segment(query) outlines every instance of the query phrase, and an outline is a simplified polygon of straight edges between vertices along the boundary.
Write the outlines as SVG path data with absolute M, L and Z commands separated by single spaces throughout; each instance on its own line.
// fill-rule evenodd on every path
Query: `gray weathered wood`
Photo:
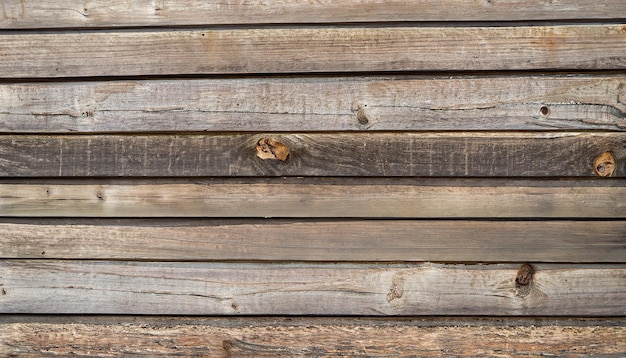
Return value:
M 623 180 L 567 181 L 524 181 L 512 180 L 503 182 L 479 179 L 456 182 L 428 183 L 421 180 L 369 182 L 362 180 L 339 183 L 323 180 L 286 180 L 278 179 L 264 183 L 254 182 L 222 181 L 174 182 L 170 183 L 155 181 L 131 182 L 101 181 L 58 183 L 54 181 L 27 184 L 5 183 L 0 184 L 0 216 L 39 217 L 246 217 L 266 218 L 270 217 L 367 218 L 626 218 L 626 184 Z
M 590 130 L 626 130 L 626 75 L 604 76 L 445 77 L 388 77 L 272 78 L 124 81 L 58 83 L 14 83 L 0 84 L 0 131 L 18 133 L 113 132 L 233 131 L 434 130 L 557 130 L 561 129 Z
M 221 29 L 165 31 L 114 31 L 35 33 L 0 33 L 0 78 L 14 78 L 199 74 L 283 73 L 306 72 L 403 71 L 495 70 L 605 70 L 626 68 L 626 25 L 620 24 L 601 25 L 526 26 L 512 27 L 361 27 Z
M 460 0 L 434 1 L 424 0 L 417 1 L 403 0 L 394 1 L 372 0 L 363 1 L 351 0 L 313 1 L 274 1 L 270 2 L 258 0 L 239 1 L 231 0 L 171 0 L 165 1 L 135 0 L 131 2 L 118 0 L 63 0 L 5 0 L 0 5 L 0 28 L 108 27 L 113 26 L 154 26 L 269 23 L 311 23 L 391 21 L 471 21 L 475 20 L 494 21 L 585 19 L 613 19 L 626 17 L 626 11 L 621 0 L 604 0 L 593 2 L 578 0 L 551 2 L 536 0 L 511 0 L 504 3 L 491 1 L 471 2 Z
M 622 339 L 626 334 L 623 319 L 593 320 L 551 319 L 552 325 L 547 325 L 545 319 L 524 320 L 499 318 L 496 324 L 488 320 L 462 319 L 449 320 L 444 318 L 403 320 L 392 318 L 361 318 L 357 320 L 342 318 L 284 318 L 232 317 L 226 318 L 130 317 L 70 317 L 48 316 L 43 320 L 36 316 L 17 316 L 18 318 L 0 325 L 0 353 L 7 356 L 36 357 L 49 355 L 96 356 L 141 356 L 149 352 L 150 356 L 198 356 L 229 357 L 252 356 L 256 357 L 397 356 L 441 357 L 443 352 L 448 356 L 477 357 L 491 356 L 528 357 L 532 356 L 615 357 L 626 355 L 626 342 Z
M 626 315 L 626 265 L 534 265 L 535 271 L 532 282 L 523 289 L 516 287 L 518 265 L 493 265 L 381 264 L 377 265 L 319 264 L 177 263 L 46 260 L 2 260 L 0 264 L 2 292 L 0 296 L 0 313 L 24 313 L 220 315 L 256 314 L 263 315 L 491 315 L 620 316 Z
M 369 261 L 513 262 L 626 262 L 626 221 L 475 221 L 453 220 L 421 221 L 389 220 L 345 221 L 225 220 L 195 220 L 175 221 L 163 219 L 145 220 L 56 220 L 42 221 L 7 219 L 0 222 L 0 254 L 2 258 L 111 259 L 165 260 L 169 261 L 186 260 Z
M 17 177 L 140 176 L 433 176 L 452 176 L 471 177 L 494 176 L 537 177 L 579 177 L 596 176 L 593 168 L 595 159 L 607 150 L 622 153 L 626 147 L 626 133 L 578 133 L 574 132 L 534 133 L 381 133 L 343 133 L 281 134 L 153 135 L 98 135 L 72 136 L 10 135 L 0 136 L 0 176 Z M 291 153 L 287 161 L 260 159 L 257 155 L 257 143 L 263 138 L 270 138 L 287 146 Z M 614 176 L 621 177 L 626 174 L 623 158 L 618 161 Z

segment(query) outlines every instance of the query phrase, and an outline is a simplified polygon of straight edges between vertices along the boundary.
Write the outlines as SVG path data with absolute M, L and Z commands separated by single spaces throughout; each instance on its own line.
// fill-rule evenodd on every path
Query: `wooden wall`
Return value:
M 0 2 L 0 354 L 8 356 L 90 355 L 333 356 L 537 356 L 626 356 L 626 7 L 623 1 L 459 0 L 336 1 L 186 0 L 10 0 Z

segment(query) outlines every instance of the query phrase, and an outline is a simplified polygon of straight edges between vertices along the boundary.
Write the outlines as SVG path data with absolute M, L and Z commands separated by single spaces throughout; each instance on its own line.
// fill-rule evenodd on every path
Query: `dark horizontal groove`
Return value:
M 626 326 L 626 317 L 605 317 L 563 316 L 554 317 L 548 316 L 507 316 L 503 317 L 483 316 L 410 316 L 376 317 L 362 316 L 358 317 L 326 316 L 269 316 L 265 315 L 237 316 L 187 316 L 165 315 L 154 316 L 138 315 L 110 315 L 76 314 L 50 315 L 34 314 L 0 314 L 0 323 L 4 324 L 15 323 L 38 323 L 61 324 L 67 323 L 100 324 L 108 324 L 117 325 L 125 323 L 129 323 L 137 325 L 146 324 L 157 326 L 161 324 L 192 325 L 202 325 L 224 327 L 276 325 L 287 326 L 300 326 L 304 324 L 357 326 L 358 325 L 373 326 L 402 325 L 421 327 L 459 326 L 504 326 L 508 327 L 523 326 Z
M 259 29 L 287 29 L 310 28 L 358 28 L 423 27 L 501 27 L 536 26 L 590 25 L 606 25 L 623 23 L 626 18 L 615 18 L 595 19 L 591 18 L 571 19 L 521 20 L 473 21 L 460 21 L 456 20 L 446 21 L 366 21 L 344 22 L 316 22 L 254 23 L 208 24 L 174 25 L 169 24 L 161 26 L 113 26 L 91 27 L 56 27 L 22 28 L 18 29 L 4 28 L 0 29 L 0 34 L 50 33 L 79 32 L 118 32 L 139 31 L 152 32 L 186 30 L 236 30 Z
M 553 184 L 564 183 L 573 184 L 577 182 L 595 186 L 620 187 L 626 186 L 626 178 L 612 178 L 592 176 L 586 177 L 450 177 L 417 177 L 399 176 L 395 177 L 381 176 L 358 177 L 350 176 L 254 176 L 247 177 L 229 176 L 215 176 L 181 177 L 163 176 L 137 177 L 126 176 L 122 177 L 60 177 L 56 176 L 50 177 L 37 176 L 33 177 L 6 177 L 0 177 L 0 184 L 65 185 L 87 185 L 91 184 L 106 185 L 174 184 L 216 185 L 221 184 L 306 184 L 329 185 L 397 185 L 444 186 L 462 186 L 475 187 L 498 186 L 528 186 L 545 187 L 549 183 Z
M 493 78 L 511 76 L 521 77 L 550 76 L 570 77 L 579 76 L 593 76 L 624 75 L 624 70 L 591 70 L 569 69 L 546 69 L 518 70 L 482 70 L 408 71 L 369 71 L 323 72 L 291 72 L 269 73 L 227 73 L 205 74 L 172 74 L 152 75 L 130 76 L 126 75 L 114 76 L 36 77 L 14 78 L 0 78 L 0 84 L 26 83 L 75 82 L 97 82 L 130 81 L 171 80 L 218 80 L 241 79 L 268 79 L 272 80 L 302 78 L 364 78 L 395 79 L 405 78 L 418 79 Z
M 318 224 L 349 222 L 353 223 L 366 222 L 377 222 L 381 223 L 402 221 L 409 222 L 446 222 L 450 223 L 459 222 L 479 222 L 483 223 L 504 222 L 510 223 L 531 222 L 535 223 L 548 222 L 626 222 L 623 218 L 595 218 L 547 217 L 518 218 L 512 217 L 508 218 L 462 217 L 450 218 L 446 217 L 438 218 L 416 218 L 372 217 L 368 218 L 360 217 L 347 217 L 343 218 L 333 217 L 304 217 L 300 218 L 288 217 L 273 217 L 269 218 L 251 217 L 128 217 L 119 218 L 111 217 L 32 217 L 0 216 L 0 224 L 60 225 L 123 226 L 135 226 L 141 224 L 157 224 L 161 226 L 189 227 L 200 226 L 210 226 L 248 224 L 252 225 L 275 224 L 320 223 Z

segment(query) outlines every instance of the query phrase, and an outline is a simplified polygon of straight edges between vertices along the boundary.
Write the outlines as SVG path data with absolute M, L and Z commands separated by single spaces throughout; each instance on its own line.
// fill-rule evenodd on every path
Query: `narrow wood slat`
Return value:
M 626 314 L 626 265 L 536 265 L 531 285 L 515 287 L 519 265 L 441 265 L 431 264 L 397 265 L 198 263 L 168 263 L 52 260 L 4 260 L 0 262 L 2 291 L 0 313 L 110 314 L 232 315 L 245 314 L 268 315 L 494 315 L 619 316 Z
M 456 356 L 471 357 L 494 356 L 520 357 L 543 356 L 585 356 L 616 357 L 626 355 L 626 345 L 623 339 L 626 329 L 622 320 L 601 321 L 595 325 L 583 320 L 553 320 L 553 325 L 547 325 L 540 320 L 531 321 L 534 326 L 520 324 L 511 319 L 499 319 L 500 324 L 460 319 L 452 321 L 439 318 L 433 323 L 418 319 L 414 320 L 289 318 L 285 319 L 250 318 L 240 319 L 233 317 L 227 319 L 209 318 L 184 319 L 168 317 L 115 318 L 111 317 L 94 322 L 84 318 L 73 318 L 67 322 L 51 319 L 44 322 L 9 322 L 0 325 L 0 353 L 7 356 L 34 357 L 45 355 L 104 356 L 133 355 L 170 356 L 259 357 L 382 356 L 412 356 L 427 357 Z
M 152 26 L 275 23 L 311 23 L 391 21 L 505 21 L 579 19 L 613 19 L 626 17 L 626 11 L 621 0 L 604 0 L 592 3 L 580 0 L 569 0 L 556 3 L 537 0 L 513 0 L 506 3 L 494 2 L 469 2 L 461 0 L 449 0 L 442 2 L 401 0 L 392 2 L 376 0 L 294 1 L 268 2 L 258 0 L 248 1 L 222 0 L 172 0 L 164 1 L 136 0 L 131 2 L 118 0 L 94 0 L 87 2 L 80 0 L 65 0 L 61 3 L 56 0 L 5 0 L 0 5 L 0 28 L 104 27 L 117 26 Z
M 411 77 L 248 78 L 243 79 L 118 81 L 97 82 L 0 84 L 0 131 L 36 133 L 101 132 L 244 131 L 449 130 L 557 130 L 561 129 L 626 131 L 626 75 L 565 77 L 557 76 L 423 78 Z
M 551 177 L 577 177 L 596 176 L 593 168 L 595 159 L 607 150 L 623 154 L 626 147 L 626 134 L 622 133 L 454 133 L 407 133 L 255 134 L 191 135 L 136 135 L 68 136 L 10 135 L 0 136 L 0 175 L 14 177 L 51 177 L 126 176 L 135 177 L 158 176 L 437 176 L 477 177 L 482 176 Z M 264 137 L 283 144 L 291 151 L 287 161 L 260 159 L 256 144 Z M 624 176 L 624 158 L 618 156 L 614 177 Z
M 48 182 L 33 184 L 15 184 L 3 183 L 0 187 L 0 216 L 47 217 L 245 217 L 266 218 L 272 217 L 365 218 L 626 218 L 626 182 L 607 180 L 587 181 L 526 181 L 512 180 L 506 184 L 478 179 L 458 183 L 426 184 L 419 180 L 376 184 L 361 180 L 342 184 L 335 184 L 324 181 L 298 180 L 272 181 L 265 183 L 248 183 L 200 181 L 196 183 L 170 183 L 130 182 L 122 183 L 98 181 L 88 184 L 79 182 L 63 184 Z
M 362 27 L 223 29 L 165 31 L 111 31 L 44 33 L 20 33 L 0 34 L 0 78 L 13 78 L 198 74 L 284 73 L 305 72 L 494 70 L 605 70 L 626 68 L 626 25 L 621 24 L 605 25 L 490 27 Z
M 14 220 L 0 222 L 0 254 L 2 258 L 111 259 L 171 260 L 192 260 L 366 261 L 515 262 L 626 262 L 626 221 L 447 221 L 368 220 L 364 221 L 269 221 L 197 220 L 175 221 L 159 219 L 153 220 L 56 220 L 38 222 Z

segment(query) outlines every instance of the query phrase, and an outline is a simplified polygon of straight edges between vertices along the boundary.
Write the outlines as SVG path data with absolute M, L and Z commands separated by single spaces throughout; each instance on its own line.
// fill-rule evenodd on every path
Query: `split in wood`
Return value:
M 290 154 L 290 150 L 282 143 L 269 138 L 262 138 L 257 142 L 256 149 L 258 157 L 264 160 L 268 159 L 273 160 L 287 161 Z
M 521 297 L 527 296 L 530 292 L 533 280 L 534 270 L 529 264 L 522 264 L 519 269 L 515 280 L 516 288 L 516 296 Z
M 613 176 L 616 167 L 615 163 L 615 159 L 611 152 L 605 152 L 595 159 L 594 164 L 594 170 L 597 175 L 604 177 L 609 177 Z

